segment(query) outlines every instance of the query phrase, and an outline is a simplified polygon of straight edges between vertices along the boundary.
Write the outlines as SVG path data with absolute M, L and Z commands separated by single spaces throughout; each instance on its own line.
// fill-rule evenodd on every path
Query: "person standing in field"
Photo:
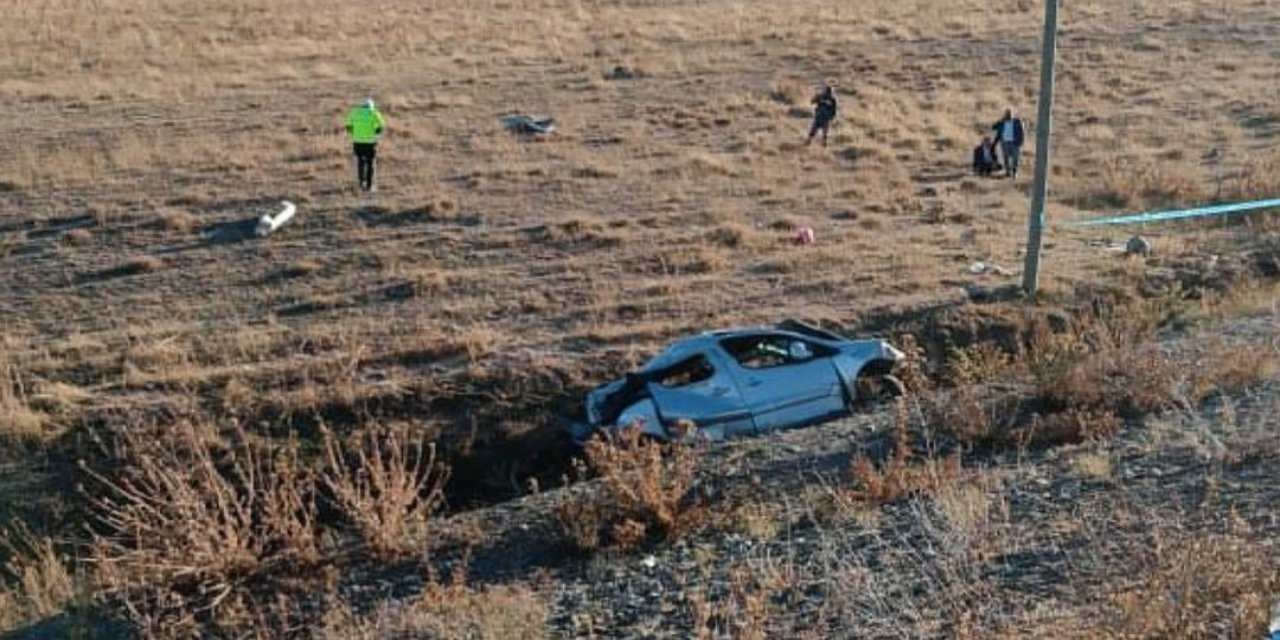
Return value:
M 811 99 L 811 103 L 815 105 L 815 113 L 813 123 L 806 141 L 806 146 L 810 144 L 818 132 L 822 131 L 822 143 L 824 147 L 828 145 L 828 135 L 831 124 L 837 115 L 838 105 L 832 85 L 824 85 L 820 91 Z
M 1025 129 L 1022 119 L 1016 116 L 1014 110 L 1011 108 L 1006 110 L 1003 117 L 993 125 L 993 131 L 1002 151 L 1006 177 L 1016 177 L 1018 172 L 1022 146 L 1025 139 Z
M 347 116 L 345 127 L 352 140 L 354 153 L 356 157 L 358 178 L 361 188 L 367 191 L 376 191 L 375 178 L 375 171 L 378 140 L 385 127 L 385 120 L 371 97 L 362 104 L 352 109 Z

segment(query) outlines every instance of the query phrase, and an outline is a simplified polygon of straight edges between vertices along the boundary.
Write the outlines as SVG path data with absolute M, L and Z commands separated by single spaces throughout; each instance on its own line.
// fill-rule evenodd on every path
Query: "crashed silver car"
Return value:
M 633 373 L 587 392 L 584 405 L 585 420 L 575 421 L 569 431 L 578 444 L 599 432 L 611 433 L 622 428 L 637 428 L 645 435 L 667 442 L 688 437 L 719 440 L 814 424 L 847 414 L 870 394 L 901 394 L 903 386 L 891 373 L 905 355 L 882 339 L 852 340 L 792 319 L 773 328 L 739 329 L 703 333 L 678 341 Z

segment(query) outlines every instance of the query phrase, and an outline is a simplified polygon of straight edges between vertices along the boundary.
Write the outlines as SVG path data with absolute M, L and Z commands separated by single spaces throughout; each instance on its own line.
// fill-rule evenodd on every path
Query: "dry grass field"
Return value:
M 258 514 L 241 481 L 213 481 L 227 467 L 299 478 L 329 470 L 327 487 L 353 522 L 391 522 L 410 533 L 441 498 L 450 512 L 526 493 L 530 477 L 552 483 L 571 470 L 546 425 L 585 389 L 641 361 L 670 338 L 692 331 L 800 317 L 855 333 L 921 328 L 926 309 L 964 304 L 967 287 L 1016 284 L 1026 223 L 1032 151 L 1018 180 L 974 178 L 967 169 L 971 147 L 1007 105 L 1035 120 L 1041 4 L 1030 0 L 791 1 L 735 0 L 0 0 L 0 251 L 0 517 L 31 523 L 0 555 L 33 560 L 1 574 L 25 587 L 0 593 L 0 630 L 97 603 L 95 588 L 128 593 L 138 579 L 70 558 L 124 557 L 90 546 L 83 521 L 102 512 L 101 493 L 160 484 L 165 471 L 128 462 L 178 460 L 203 450 L 210 474 L 183 481 Z M 1253 282 L 1258 246 L 1280 247 L 1266 213 L 1247 224 L 1106 229 L 1061 224 L 1108 213 L 1280 195 L 1280 110 L 1273 97 L 1280 75 L 1280 6 L 1267 0 L 1084 0 L 1063 6 L 1045 285 L 1047 301 L 1076 301 L 1085 289 L 1157 289 L 1192 275 L 1216 295 L 1247 280 L 1250 291 L 1198 314 L 1275 310 L 1275 290 Z M 523 586 L 428 588 L 425 611 L 483 611 L 492 597 L 517 613 L 468 638 L 620 633 L 554 624 Z M 311 494 L 264 487 L 293 528 L 201 543 L 238 545 L 261 566 L 316 563 L 317 541 L 297 542 Z M 342 114 L 368 95 L 381 104 L 390 128 L 380 147 L 379 192 L 357 191 Z M 828 148 L 804 146 L 812 91 L 833 82 L 843 107 Z M 359 598 L 323 622 L 331 637 L 381 637 Z M 498 118 L 511 112 L 556 116 L 558 133 L 530 141 L 502 131 Z M 296 220 L 265 240 L 244 233 L 283 199 L 299 203 Z M 393 490 L 371 489 L 345 474 L 357 458 L 400 471 Z M 1127 260 L 1109 248 L 1139 231 L 1155 241 L 1154 257 Z M 445 482 L 422 463 L 429 443 L 454 469 Z M 263 443 L 285 452 L 245 462 L 234 453 Z M 217 602 L 254 619 L 248 599 L 238 594 Z M 394 495 L 390 513 L 368 513 L 362 501 Z M 969 273 L 977 261 L 1005 266 L 1014 276 Z M 813 247 L 790 243 L 795 228 L 816 231 Z M 423 621 L 424 637 L 468 635 Z M 374 422 L 386 427 L 393 454 L 367 431 Z M 382 612 L 390 625 L 413 626 L 410 613 Z M 105 509 L 138 528 L 142 514 Z M 17 607 L 11 593 L 49 593 Z M 161 616 L 150 631 L 187 628 Z M 223 524 L 260 525 L 244 514 Z M 990 371 L 973 364 L 972 383 Z

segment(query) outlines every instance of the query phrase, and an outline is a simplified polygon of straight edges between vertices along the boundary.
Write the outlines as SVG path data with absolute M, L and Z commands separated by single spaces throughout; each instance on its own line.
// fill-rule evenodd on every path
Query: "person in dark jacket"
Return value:
M 838 105 L 833 88 L 829 85 L 824 85 L 821 91 L 811 99 L 811 103 L 815 105 L 815 113 L 813 123 L 806 141 L 806 146 L 810 144 L 818 132 L 822 131 L 822 143 L 824 147 L 828 145 L 828 137 L 830 126 L 837 114 Z
M 983 137 L 980 143 L 973 151 L 973 169 L 980 176 L 990 176 L 1001 167 L 998 154 L 997 147 L 992 137 L 988 135 Z
M 1016 177 L 1019 169 L 1021 149 L 1025 139 L 1025 129 L 1022 119 L 1017 117 L 1012 109 L 1006 109 L 1003 118 L 995 123 L 992 128 L 1002 151 L 1004 168 L 1007 176 Z

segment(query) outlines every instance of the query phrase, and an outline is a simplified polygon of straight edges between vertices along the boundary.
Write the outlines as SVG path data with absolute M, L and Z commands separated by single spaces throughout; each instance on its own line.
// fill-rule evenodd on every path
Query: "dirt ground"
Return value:
M 1015 181 L 968 178 L 969 148 L 1006 104 L 1034 115 L 1039 11 L 1030 2 L 772 3 L 757 2 L 383 3 L 373 18 L 337 2 L 98 2 L 92 10 L 53 0 L 12 6 L 21 18 L 7 28 L 0 166 L 0 249 L 6 353 L 25 378 L 76 404 L 126 408 L 218 391 L 225 401 L 308 409 L 337 395 L 384 395 L 462 370 L 589 372 L 593 380 L 685 331 L 798 316 L 853 327 L 867 310 L 956 299 L 968 284 L 1017 280 L 966 272 L 978 260 L 1020 271 L 1030 171 Z M 1279 121 L 1273 103 L 1275 8 L 1269 4 L 1085 2 L 1063 8 L 1054 181 L 1045 269 L 1050 290 L 1124 269 L 1114 255 L 1088 243 L 1124 240 L 1132 229 L 1075 230 L 1061 223 L 1103 212 L 1188 203 L 1258 187 Z M 343 111 L 368 94 L 382 102 L 389 121 L 377 194 L 357 192 L 340 124 Z M 810 89 L 828 79 L 838 87 L 843 109 L 829 149 L 802 147 Z M 511 111 L 555 115 L 560 133 L 538 142 L 516 140 L 499 128 L 497 118 Z M 267 240 L 244 238 L 242 222 L 275 211 L 281 198 L 299 202 L 297 221 Z M 1201 241 L 1199 232 L 1150 230 L 1160 250 L 1178 252 Z M 798 248 L 787 241 L 796 225 L 814 227 L 818 245 Z
M 969 152 L 1007 105 L 1035 120 L 1041 5 L 1027 0 L 877 2 L 726 0 L 382 0 L 374 4 L 316 0 L 0 0 L 9 18 L 0 29 L 0 305 L 0 517 L 34 514 L 55 523 L 69 518 L 58 496 L 75 482 L 65 450 L 79 451 L 104 426 L 193 415 L 274 436 L 327 423 L 352 428 L 369 418 L 408 424 L 438 437 L 456 463 L 460 504 L 521 494 L 538 473 L 560 474 L 566 461 L 538 458 L 547 422 L 586 389 L 642 361 L 668 340 L 686 332 L 799 317 L 854 334 L 894 332 L 928 309 L 962 304 L 969 288 L 1017 284 L 1021 270 L 1034 140 L 1017 180 L 972 177 Z M 1074 227 L 1068 223 L 1096 216 L 1280 194 L 1277 150 L 1280 4 L 1213 0 L 1087 0 L 1062 6 L 1052 179 L 1043 284 L 1050 299 L 1078 289 L 1176 281 L 1182 264 L 1224 261 L 1263 227 L 1216 226 Z M 341 117 L 369 95 L 388 117 L 377 193 L 359 192 Z M 842 107 L 828 147 L 805 146 L 812 92 L 825 81 L 834 84 Z M 558 132 L 536 140 L 511 136 L 498 122 L 510 112 L 555 116 Z M 247 232 L 284 199 L 299 204 L 295 220 L 265 240 Z M 1136 232 L 1154 240 L 1152 260 L 1125 260 L 1117 249 Z M 813 247 L 790 242 L 801 226 L 816 231 Z M 1008 274 L 970 272 L 975 262 L 998 265 Z

